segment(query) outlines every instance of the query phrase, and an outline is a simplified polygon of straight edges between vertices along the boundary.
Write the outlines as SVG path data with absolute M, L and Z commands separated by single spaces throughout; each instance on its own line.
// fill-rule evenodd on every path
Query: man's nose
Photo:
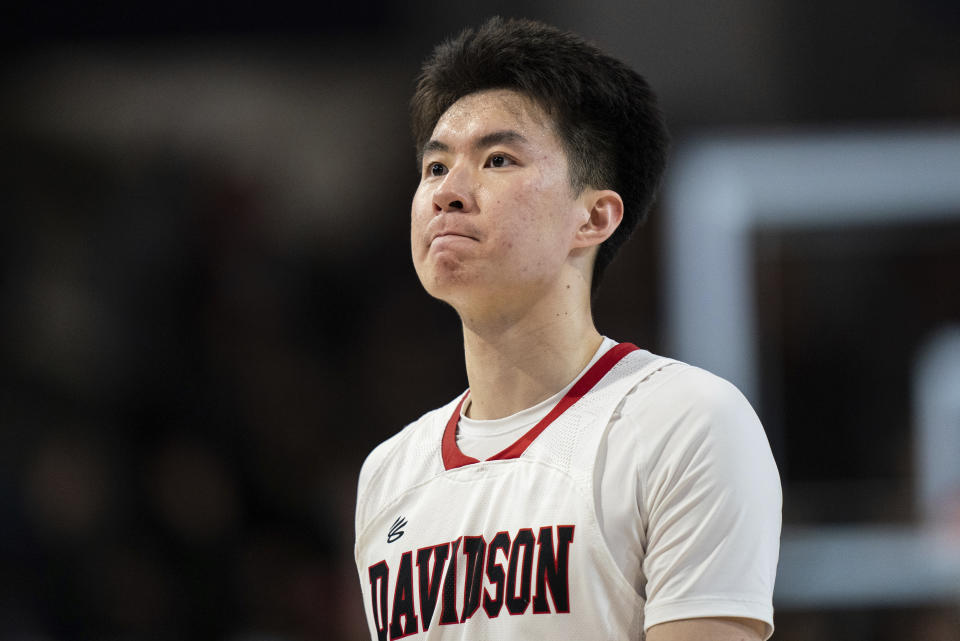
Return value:
M 435 213 L 450 212 L 458 212 L 465 213 L 473 210 L 475 206 L 474 194 L 475 190 L 475 179 L 472 172 L 468 169 L 463 167 L 454 167 L 449 169 L 434 193 L 433 204 Z

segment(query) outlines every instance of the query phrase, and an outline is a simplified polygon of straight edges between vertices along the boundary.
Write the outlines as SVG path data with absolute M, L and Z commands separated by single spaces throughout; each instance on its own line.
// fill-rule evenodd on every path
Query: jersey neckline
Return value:
M 601 356 L 580 378 L 544 417 L 508 447 L 485 460 L 504 460 L 518 458 L 527 448 L 548 426 L 588 392 L 624 357 L 629 353 L 639 349 L 636 345 L 629 343 L 618 343 Z M 442 437 L 441 452 L 445 469 L 449 470 L 480 462 L 479 460 L 462 453 L 456 441 L 456 435 L 461 409 L 469 393 L 469 388 L 460 399 L 447 423 Z

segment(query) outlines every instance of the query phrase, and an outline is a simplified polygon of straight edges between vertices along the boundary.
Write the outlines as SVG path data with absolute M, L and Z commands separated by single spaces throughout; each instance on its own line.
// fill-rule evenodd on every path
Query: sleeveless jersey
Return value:
M 456 445 L 456 426 L 463 398 L 429 413 L 381 445 L 374 453 L 379 464 L 362 478 L 357 510 L 357 540 L 355 552 L 371 639 L 463 639 L 493 641 L 504 639 L 571 639 L 618 640 L 642 638 L 644 601 L 614 562 L 598 525 L 594 491 L 595 467 L 606 428 L 626 393 L 652 372 L 672 362 L 625 343 L 608 350 L 573 386 L 555 408 L 512 446 L 483 462 L 462 455 Z

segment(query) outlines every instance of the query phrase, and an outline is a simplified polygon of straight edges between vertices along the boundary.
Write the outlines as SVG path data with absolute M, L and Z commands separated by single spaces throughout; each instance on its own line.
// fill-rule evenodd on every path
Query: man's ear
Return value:
M 601 190 L 586 188 L 581 196 L 581 201 L 587 214 L 584 221 L 579 228 L 574 240 L 574 246 L 579 248 L 598 246 L 613 234 L 622 220 L 624 209 L 623 201 L 617 192 L 610 190 Z

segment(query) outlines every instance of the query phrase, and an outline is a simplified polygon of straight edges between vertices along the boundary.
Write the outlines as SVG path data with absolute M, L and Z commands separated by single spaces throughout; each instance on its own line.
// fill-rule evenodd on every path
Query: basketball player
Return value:
M 667 134 L 650 89 L 640 75 L 571 34 L 538 23 L 494 19 L 436 48 L 423 70 L 411 105 L 422 176 L 411 207 L 411 246 L 416 271 L 427 292 L 452 306 L 461 318 L 469 391 L 409 425 L 370 453 L 360 474 L 355 552 L 371 639 L 572 640 L 725 641 L 766 639 L 773 631 L 771 600 L 778 554 L 781 499 L 778 475 L 762 428 L 749 404 L 732 385 L 704 371 L 602 336 L 591 321 L 591 294 L 611 257 L 647 212 L 665 164 Z

